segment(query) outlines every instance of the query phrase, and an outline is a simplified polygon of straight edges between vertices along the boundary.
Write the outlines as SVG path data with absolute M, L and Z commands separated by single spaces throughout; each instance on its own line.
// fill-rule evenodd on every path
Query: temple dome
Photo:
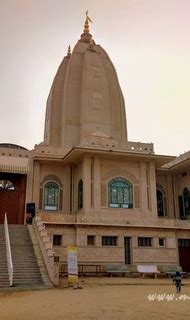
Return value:
M 106 51 L 99 45 L 95 44 L 90 33 L 84 29 L 84 33 L 81 35 L 81 39 L 77 42 L 71 54 L 69 50 L 67 55 L 63 60 L 54 79 L 50 93 L 47 101 L 44 140 L 45 145 L 60 147 L 66 149 L 75 146 L 85 145 L 97 129 L 107 137 L 115 141 L 121 146 L 127 142 L 127 132 L 124 100 L 115 69 Z

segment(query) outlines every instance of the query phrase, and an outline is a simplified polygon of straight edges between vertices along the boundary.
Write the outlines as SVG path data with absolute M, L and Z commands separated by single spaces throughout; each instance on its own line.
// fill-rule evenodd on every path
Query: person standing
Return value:
M 180 272 L 178 270 L 173 277 L 173 282 L 175 283 L 176 287 L 176 292 L 179 293 L 181 292 L 181 284 L 182 276 Z

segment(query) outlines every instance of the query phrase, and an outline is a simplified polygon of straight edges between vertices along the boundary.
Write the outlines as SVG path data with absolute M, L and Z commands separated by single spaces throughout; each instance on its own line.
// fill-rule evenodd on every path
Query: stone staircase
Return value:
M 4 225 L 1 224 L 0 227 L 0 288 L 5 287 L 9 287 L 9 278 L 7 268 L 6 248 L 5 243 Z
M 14 271 L 13 282 L 14 286 L 23 285 L 35 285 L 39 284 L 42 285 L 43 283 L 42 279 L 34 252 L 33 247 L 27 226 L 28 225 L 9 225 L 9 231 L 11 247 L 13 264 Z
M 9 232 L 12 255 L 14 273 L 13 278 L 13 286 L 16 287 L 24 286 L 25 287 L 34 288 L 38 287 L 42 288 L 44 287 L 49 288 L 54 287 L 50 281 L 44 264 L 42 255 L 38 243 L 33 226 L 23 225 L 9 225 Z M 7 269 L 6 255 L 6 251 L 4 235 L 4 226 L 0 224 L 0 287 L 9 287 L 9 281 Z

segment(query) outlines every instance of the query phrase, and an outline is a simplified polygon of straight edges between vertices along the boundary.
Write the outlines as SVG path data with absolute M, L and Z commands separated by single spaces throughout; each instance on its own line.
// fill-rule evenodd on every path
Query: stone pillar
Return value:
M 140 165 L 141 181 L 141 204 L 142 210 L 143 212 L 147 212 L 148 208 L 147 190 L 147 186 L 146 171 L 146 164 L 145 162 L 141 162 Z
M 155 163 L 154 161 L 150 161 L 150 200 L 152 211 L 152 212 L 156 219 L 158 217 L 157 210 L 157 206 L 156 189 L 156 174 Z
M 32 200 L 35 204 L 36 209 L 36 213 L 38 213 L 39 207 L 39 200 L 40 184 L 40 163 L 36 161 L 34 161 L 34 170 L 33 187 L 33 194 L 32 198 L 33 198 Z M 34 182 L 35 180 L 35 184 Z
M 173 174 L 172 177 L 172 183 L 174 202 L 174 218 L 179 218 L 179 206 L 177 190 L 176 191 L 177 182 L 176 175 Z
M 167 175 L 166 177 L 167 185 L 167 195 L 166 199 L 168 211 L 168 217 L 170 218 L 174 218 L 174 205 L 173 198 L 172 181 L 172 177 L 171 175 Z
M 32 202 L 33 192 L 33 179 L 34 165 L 34 161 L 33 159 L 29 159 L 28 165 L 29 167 L 29 171 L 27 175 L 26 192 L 26 196 L 25 205 L 26 203 L 30 203 Z M 26 205 L 25 206 L 26 208 Z
M 95 156 L 94 159 L 94 191 L 94 207 L 96 212 L 98 212 L 100 211 L 101 193 L 100 191 L 101 187 L 100 167 L 100 158 L 97 156 Z
M 70 207 L 70 196 L 71 198 L 70 191 L 71 191 L 70 188 L 70 164 L 68 164 L 63 167 L 64 174 L 65 186 L 64 184 L 63 189 L 62 210 L 64 212 L 69 213 L 71 208 Z
M 84 212 L 87 213 L 86 210 L 88 211 L 90 207 L 91 187 L 91 160 L 90 156 L 86 155 L 85 155 L 83 159 L 83 204 Z

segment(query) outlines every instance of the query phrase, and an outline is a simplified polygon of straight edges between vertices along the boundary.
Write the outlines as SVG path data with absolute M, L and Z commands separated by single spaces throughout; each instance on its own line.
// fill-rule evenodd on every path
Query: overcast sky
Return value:
M 90 27 L 94 40 L 106 50 L 115 66 L 125 99 L 129 141 L 154 142 L 155 152 L 160 154 L 177 155 L 190 149 L 190 4 L 190 0 L 56 0 L 0 0 L 0 123 L 0 142 L 8 142 L 18 144 L 30 149 L 43 140 L 46 100 L 55 74 L 59 65 L 66 54 L 68 45 L 74 46 L 82 33 L 86 8 L 93 21 Z

